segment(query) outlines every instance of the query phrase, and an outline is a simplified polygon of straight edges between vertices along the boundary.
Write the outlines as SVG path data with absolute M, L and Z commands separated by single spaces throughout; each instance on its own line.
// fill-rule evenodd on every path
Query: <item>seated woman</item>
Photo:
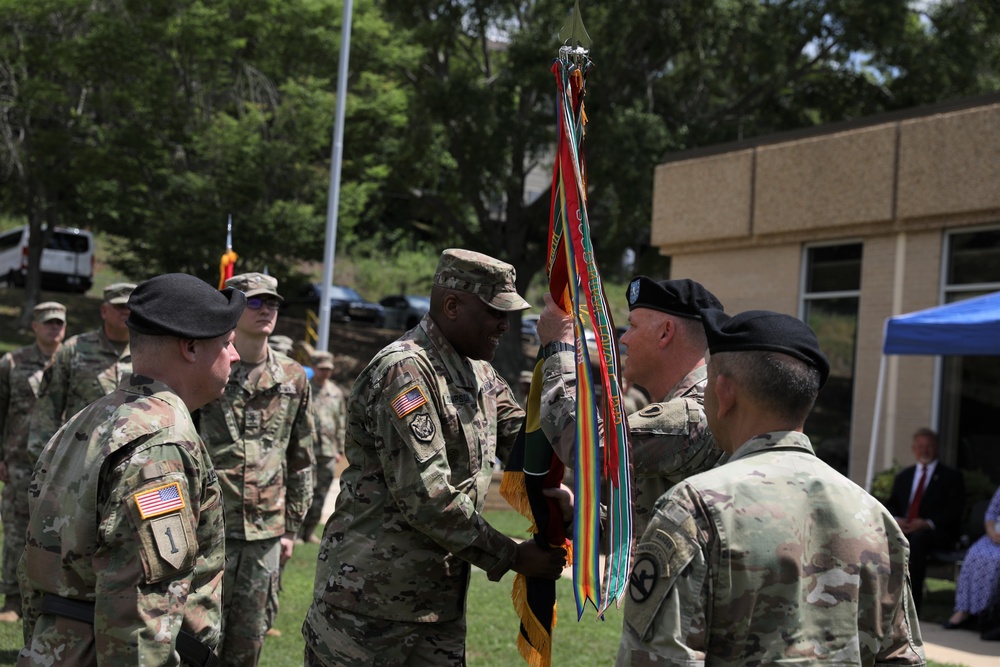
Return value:
M 968 622 L 974 616 L 982 613 L 995 604 L 1000 604 L 1000 488 L 994 494 L 986 511 L 984 519 L 986 533 L 970 547 L 963 562 L 956 588 L 955 611 L 943 627 L 949 629 L 969 626 Z

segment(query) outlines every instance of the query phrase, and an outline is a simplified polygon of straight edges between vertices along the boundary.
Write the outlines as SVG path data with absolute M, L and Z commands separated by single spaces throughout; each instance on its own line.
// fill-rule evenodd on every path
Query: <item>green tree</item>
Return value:
M 653 173 L 671 152 L 820 124 L 997 89 L 998 6 L 986 0 L 947 0 L 927 5 L 923 16 L 905 0 L 872 3 L 867 0 L 711 0 L 696 3 L 655 0 L 622 0 L 612 3 L 581 2 L 596 65 L 588 78 L 586 155 L 588 167 L 589 209 L 599 264 L 607 275 L 613 274 L 626 247 L 642 252 L 648 245 Z M 434 230 L 440 239 L 493 253 L 515 264 L 522 290 L 542 267 L 548 212 L 548 192 L 529 202 L 524 198 L 526 176 L 532 168 L 550 165 L 555 133 L 553 80 L 548 68 L 559 47 L 558 33 L 572 4 L 569 0 L 502 1 L 498 0 L 398 0 L 384 5 L 386 16 L 424 48 L 420 66 L 406 74 L 419 101 L 410 124 L 418 146 L 436 146 L 448 152 L 436 169 L 422 172 L 423 182 L 385 218 L 392 225 Z M 513 340 L 502 354 L 517 359 Z M 931 53 L 954 62 L 938 62 Z
M 118 269 L 138 279 L 164 271 L 187 271 L 214 281 L 228 213 L 233 215 L 240 270 L 268 270 L 283 277 L 299 259 L 319 259 L 322 252 L 342 6 L 333 0 L 169 1 L 164 2 L 48 0 L 36 3 L 0 0 L 0 85 L 3 114 L 2 199 L 12 211 L 26 216 L 34 227 L 72 224 L 110 232 L 120 238 L 112 259 Z M 384 21 L 371 0 L 356 1 L 340 223 L 344 236 L 351 240 L 363 212 L 370 216 L 383 205 L 374 198 L 394 169 L 410 166 L 399 157 L 410 101 L 397 80 L 418 54 L 412 45 Z M 27 313 L 37 297 L 37 286 L 26 291 Z

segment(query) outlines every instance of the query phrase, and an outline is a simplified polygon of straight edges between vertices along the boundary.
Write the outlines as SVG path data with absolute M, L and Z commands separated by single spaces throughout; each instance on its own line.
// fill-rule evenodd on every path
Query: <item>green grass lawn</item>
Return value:
M 500 583 L 489 582 L 484 572 L 473 570 L 468 598 L 468 666 L 473 667 L 516 667 L 524 664 L 516 648 L 518 621 L 510 599 L 513 576 L 509 572 Z M 553 647 L 553 664 L 557 666 L 588 667 L 606 667 L 614 664 L 621 631 L 622 614 L 613 607 L 606 613 L 604 621 L 597 620 L 595 612 L 588 608 L 578 623 L 571 579 L 562 578 L 557 585 L 558 618 Z M 284 571 L 281 607 L 276 626 L 282 633 L 282 637 L 268 637 L 260 664 L 270 667 L 297 667 L 303 664 L 303 641 L 301 635 L 301 624 L 310 603 L 318 545 L 305 544 L 296 546 L 294 555 Z M 951 581 L 931 580 L 931 593 L 926 602 L 925 618 L 948 613 L 955 588 Z M 0 624 L 0 665 L 13 665 L 22 642 L 21 625 Z M 512 511 L 486 512 L 486 519 L 509 535 L 522 538 L 527 528 L 527 521 Z M 931 662 L 933 667 L 956 667 Z

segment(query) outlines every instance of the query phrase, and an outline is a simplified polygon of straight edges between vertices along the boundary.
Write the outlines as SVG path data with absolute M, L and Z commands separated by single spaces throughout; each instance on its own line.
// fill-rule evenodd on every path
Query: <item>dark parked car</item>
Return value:
M 330 321 L 335 322 L 359 322 L 368 323 L 381 328 L 384 323 L 384 313 L 381 305 L 366 300 L 356 291 L 350 287 L 334 284 L 329 286 L 330 312 Z M 303 290 L 299 298 L 295 299 L 295 303 L 302 304 L 318 313 L 322 287 L 319 283 L 310 283 Z
M 408 330 L 416 326 L 425 313 L 430 309 L 430 298 L 426 296 L 408 295 L 391 295 L 380 299 L 379 304 L 383 307 L 384 317 L 384 327 L 392 329 L 401 329 Z

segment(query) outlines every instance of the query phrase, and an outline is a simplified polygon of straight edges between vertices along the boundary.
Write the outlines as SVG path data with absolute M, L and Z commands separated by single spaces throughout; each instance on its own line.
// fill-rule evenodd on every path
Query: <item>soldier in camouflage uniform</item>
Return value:
M 103 322 L 101 329 L 71 337 L 59 350 L 50 367 L 45 370 L 38 399 L 31 420 L 28 447 L 33 456 L 37 457 L 43 447 L 63 423 L 92 402 L 114 391 L 124 376 L 132 371 L 129 344 L 129 331 L 126 323 L 129 313 L 127 302 L 135 285 L 130 283 L 114 283 L 104 289 L 100 312 Z
M 59 348 L 65 335 L 66 325 L 65 306 L 55 302 L 43 302 L 34 307 L 31 326 L 35 340 L 33 344 L 6 354 L 0 361 L 0 481 L 4 482 L 0 513 L 3 519 L 2 592 L 5 596 L 4 606 L 0 611 L 0 622 L 16 622 L 20 620 L 21 602 L 17 579 L 17 565 L 24 547 L 24 537 L 28 516 L 28 489 L 35 461 L 28 453 L 27 444 L 30 415 L 36 400 L 43 371 Z
M 318 544 L 321 540 L 314 534 L 321 519 L 323 507 L 335 475 L 335 465 L 343 456 L 346 425 L 346 395 L 330 378 L 334 369 L 333 354 L 321 350 L 312 356 L 311 404 L 318 445 L 315 449 L 316 457 L 316 471 L 312 504 L 303 523 L 301 538 L 305 541 Z
M 688 476 L 708 469 L 724 461 L 724 453 L 715 446 L 704 416 L 703 399 L 706 376 L 705 360 L 706 340 L 700 317 L 701 308 L 723 308 L 715 296 L 697 282 L 688 279 L 655 281 L 643 275 L 632 280 L 627 291 L 630 326 L 619 342 L 627 351 L 622 370 L 623 379 L 645 389 L 653 399 L 652 403 L 629 416 L 630 454 L 633 475 L 633 534 L 637 537 L 642 534 L 657 499 L 674 484 Z M 561 380 L 543 388 L 542 404 L 553 403 L 565 395 L 575 396 L 575 360 L 572 320 L 546 293 L 546 306 L 540 317 L 537 330 L 546 359 L 542 373 Z M 576 453 L 572 450 L 575 435 L 574 414 L 564 415 L 563 429 L 551 440 L 558 456 L 571 467 Z
M 907 573 L 909 545 L 889 512 L 873 497 L 817 457 L 802 427 L 831 368 L 810 327 L 792 316 L 756 310 L 730 317 L 715 309 L 703 313 L 710 353 L 704 408 L 717 444 L 732 456 L 726 464 L 686 479 L 658 501 L 652 519 L 639 544 L 631 574 L 617 665 L 718 665 L 722 667 L 787 663 L 843 665 L 924 665 L 925 658 Z
M 275 278 L 259 273 L 246 273 L 229 278 L 225 284 L 245 292 L 248 306 L 237 325 L 234 344 L 242 359 L 233 372 L 223 396 L 200 410 L 197 416 L 199 432 L 205 441 L 222 484 L 226 518 L 226 568 L 223 631 L 218 654 L 223 665 L 250 667 L 258 663 L 265 636 L 277 615 L 280 565 L 292 555 L 295 539 L 312 500 L 313 426 L 309 410 L 310 388 L 303 366 L 268 347 L 268 336 L 274 331 L 280 299 Z
M 313 602 L 303 627 L 307 664 L 331 666 L 424 664 L 465 665 L 465 599 L 472 564 L 486 571 L 491 581 L 497 581 L 509 570 L 555 580 L 566 561 L 563 549 L 544 551 L 531 540 L 518 544 L 483 521 L 481 513 L 497 457 L 505 463 L 525 415 L 507 384 L 489 362 L 509 327 L 508 312 L 530 307 L 516 292 L 513 266 L 468 250 L 450 249 L 443 252 L 434 279 L 430 309 L 418 326 L 379 352 L 356 380 L 348 401 L 347 468 L 342 474 L 336 509 L 326 525 L 318 559 Z
M 19 576 L 24 603 L 24 646 L 18 658 L 18 666 L 164 665 L 217 665 L 212 651 L 219 637 L 224 557 L 224 532 L 221 490 L 203 441 L 197 435 L 190 412 L 222 394 L 236 356 L 232 331 L 246 302 L 242 294 L 231 289 L 220 292 L 194 276 L 168 273 L 144 282 L 131 294 L 129 323 L 135 372 L 123 378 L 117 390 L 76 414 L 46 446 L 38 460 L 30 489 L 30 515 Z

